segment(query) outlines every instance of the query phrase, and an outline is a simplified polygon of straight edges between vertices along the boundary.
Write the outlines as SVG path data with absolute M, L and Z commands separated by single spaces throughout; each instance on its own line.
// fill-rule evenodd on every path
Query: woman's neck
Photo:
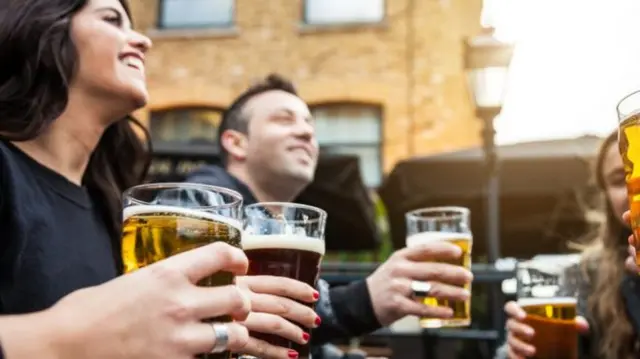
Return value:
M 68 106 L 61 116 L 54 120 L 43 133 L 34 139 L 26 141 L 12 143 L 17 147 L 42 165 L 60 174 L 76 185 L 80 185 L 91 156 L 99 141 L 105 128 L 97 116 L 85 110 L 74 110 L 73 106 Z

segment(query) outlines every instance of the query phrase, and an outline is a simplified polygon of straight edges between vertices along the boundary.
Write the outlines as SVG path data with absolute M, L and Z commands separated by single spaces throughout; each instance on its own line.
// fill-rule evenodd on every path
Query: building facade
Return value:
M 251 82 L 271 72 L 277 72 L 293 80 L 316 117 L 318 138 L 322 149 L 327 152 L 357 154 L 360 158 L 363 175 L 369 186 L 378 186 L 384 173 L 392 169 L 395 163 L 408 157 L 477 146 L 480 142 L 481 122 L 474 117 L 474 105 L 468 89 L 464 66 L 463 41 L 480 30 L 482 0 L 130 0 L 135 26 L 154 40 L 154 46 L 146 61 L 151 102 L 137 114 L 150 130 L 155 145 L 178 144 L 184 146 L 208 144 L 215 140 L 221 110 Z

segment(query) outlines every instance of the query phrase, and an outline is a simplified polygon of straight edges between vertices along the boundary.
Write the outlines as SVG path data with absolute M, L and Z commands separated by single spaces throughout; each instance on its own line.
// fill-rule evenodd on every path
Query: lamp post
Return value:
M 488 262 L 493 263 L 500 257 L 499 202 L 499 168 L 496 154 L 494 120 L 500 112 L 502 108 L 508 70 L 512 55 L 513 49 L 511 45 L 501 42 L 494 37 L 492 28 L 485 28 L 479 35 L 465 42 L 465 67 L 468 73 L 469 86 L 472 92 L 476 110 L 476 116 L 483 121 L 483 129 L 482 134 L 487 173 L 486 201 Z
M 501 112 L 506 84 L 507 74 L 513 51 L 512 46 L 499 41 L 494 37 L 492 28 L 485 28 L 479 35 L 465 42 L 465 67 L 468 73 L 469 86 L 472 92 L 476 110 L 476 116 L 483 121 L 482 140 L 486 166 L 486 235 L 488 258 L 489 264 L 494 264 L 500 257 L 500 210 L 499 165 L 496 150 L 494 120 Z M 499 343 L 504 339 L 504 331 L 498 328 L 503 328 L 505 318 L 502 310 L 501 295 L 501 288 L 497 283 L 490 286 L 488 301 L 493 327 L 499 330 Z

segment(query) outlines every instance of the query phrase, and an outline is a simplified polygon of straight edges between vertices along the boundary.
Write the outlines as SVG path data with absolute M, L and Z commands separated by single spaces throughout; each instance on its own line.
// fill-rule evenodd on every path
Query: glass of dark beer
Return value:
M 319 276 L 320 264 L 325 252 L 324 234 L 327 215 L 325 211 L 315 207 L 291 203 L 259 203 L 245 207 L 245 214 L 244 231 L 242 239 L 242 246 L 249 260 L 249 268 L 248 275 L 260 275 L 281 276 L 294 279 L 315 287 Z M 251 336 L 268 342 L 275 345 L 296 350 L 299 354 L 299 358 L 305 359 L 309 358 L 309 345 L 301 345 L 275 335 L 251 332 Z
M 158 183 L 135 186 L 124 193 L 122 252 L 125 274 L 176 254 L 215 242 L 221 241 L 240 248 L 242 231 L 241 216 L 242 198 L 239 193 L 223 188 L 199 184 L 181 183 Z M 228 272 L 219 272 L 199 282 L 203 286 L 219 286 L 232 285 L 235 279 L 233 274 Z M 216 359 L 231 359 L 231 352 L 214 354 L 202 354 L 197 358 Z M 233 319 L 228 316 L 209 318 L 209 322 L 229 322 Z
M 565 287 L 561 285 L 562 274 L 568 264 L 549 260 L 537 259 L 531 261 L 519 263 L 517 269 L 518 297 L 518 304 L 527 314 L 524 322 L 535 330 L 535 336 L 527 342 L 536 348 L 536 355 L 530 359 L 578 359 L 578 335 L 576 323 L 577 307 L 576 293 L 567 291 Z

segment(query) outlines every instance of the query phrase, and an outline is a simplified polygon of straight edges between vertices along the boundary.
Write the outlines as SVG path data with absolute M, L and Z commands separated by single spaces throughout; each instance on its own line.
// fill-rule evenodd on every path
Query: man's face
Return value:
M 279 90 L 273 90 L 258 95 L 249 100 L 243 110 L 249 120 L 248 131 L 248 144 L 246 162 L 250 169 L 259 169 L 259 172 L 266 172 L 279 178 L 293 180 L 302 182 L 306 185 L 312 181 L 318 158 L 318 145 L 315 137 L 313 120 L 308 107 L 305 102 L 295 95 Z

